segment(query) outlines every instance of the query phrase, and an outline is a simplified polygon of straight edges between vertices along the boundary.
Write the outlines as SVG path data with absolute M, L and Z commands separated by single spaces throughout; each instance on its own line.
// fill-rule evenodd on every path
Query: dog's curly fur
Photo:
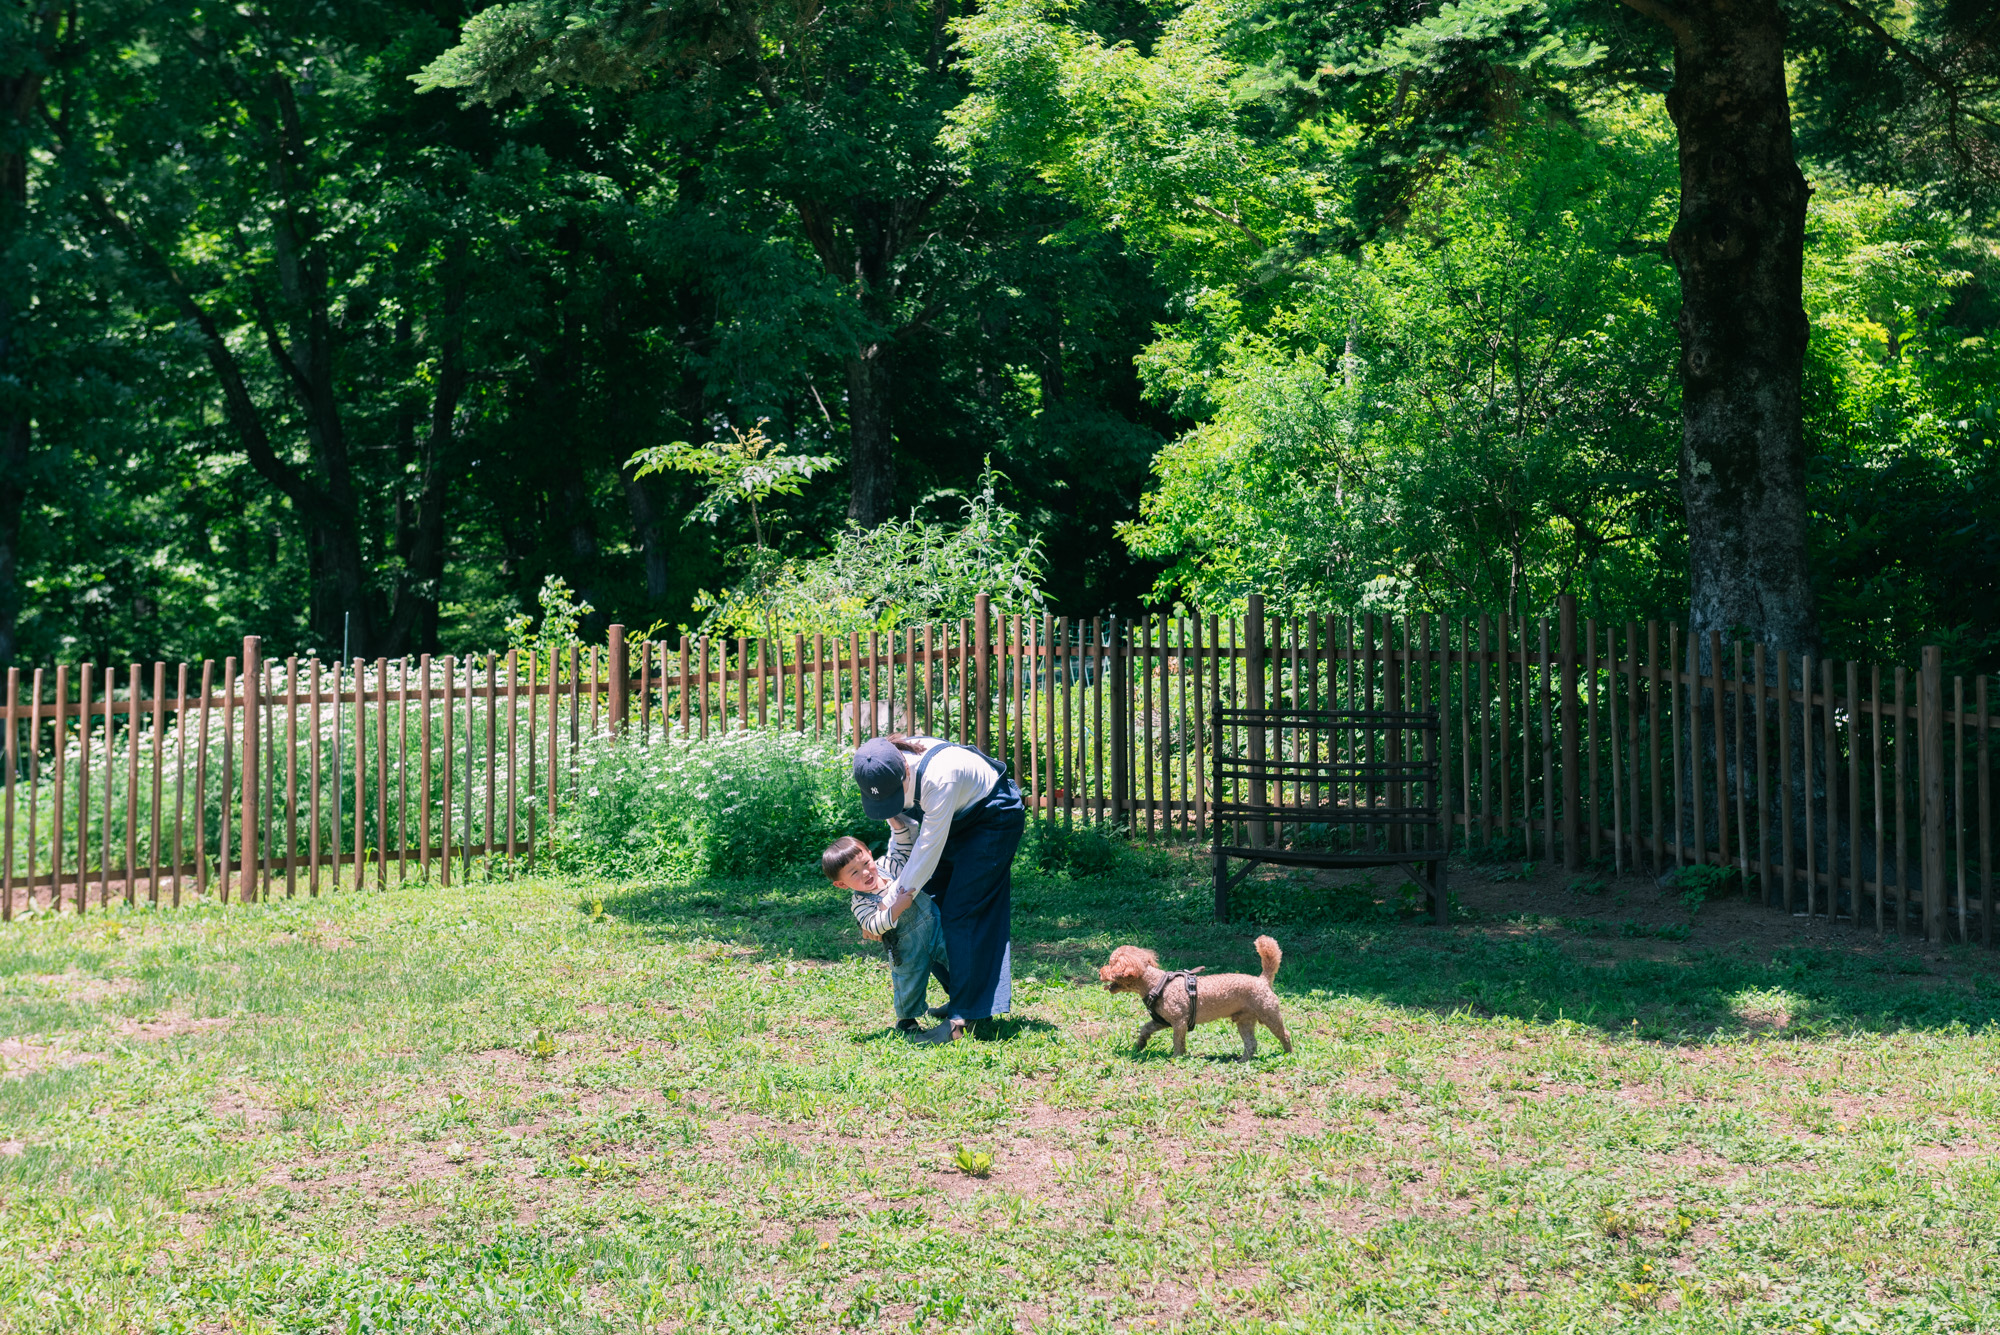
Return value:
M 1233 1018 L 1243 1040 L 1245 1061 L 1256 1053 L 1256 1027 L 1260 1022 L 1273 1033 L 1288 1054 L 1292 1049 L 1271 984 L 1281 964 L 1282 951 L 1270 936 L 1259 936 L 1254 944 L 1263 965 L 1262 975 L 1226 974 L 1200 977 L 1195 1002 L 1195 1024 Z M 1098 975 L 1109 991 L 1150 994 L 1166 974 L 1153 951 L 1128 945 L 1116 947 Z M 1174 1056 L 1185 1056 L 1190 1004 L 1184 986 L 1168 985 L 1156 1004 L 1166 1023 L 1152 1017 L 1139 1031 L 1136 1047 L 1141 1050 L 1160 1029 L 1171 1028 Z

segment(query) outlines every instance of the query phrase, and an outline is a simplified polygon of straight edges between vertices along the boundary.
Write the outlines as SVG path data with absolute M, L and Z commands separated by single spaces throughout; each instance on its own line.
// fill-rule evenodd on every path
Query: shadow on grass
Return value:
M 1212 972 L 1256 970 L 1251 938 L 1268 931 L 1286 951 L 1277 990 L 1288 997 L 1358 997 L 1439 1014 L 1460 1013 L 1546 1022 L 1563 1018 L 1605 1032 L 1665 1041 L 1695 1041 L 1730 1034 L 1819 1035 L 1832 1031 L 1978 1029 L 2000 1022 L 2000 960 L 1976 947 L 1922 960 L 1857 933 L 1751 951 L 1651 941 L 1651 957 L 1607 958 L 1602 939 L 1557 928 L 1468 921 L 1439 929 L 1388 897 L 1279 882 L 1244 888 L 1234 922 L 1212 921 L 1209 886 L 1198 861 L 1152 857 L 1143 868 L 1078 879 L 1017 872 L 1013 916 L 1015 974 L 1096 986 L 1095 970 L 1117 943 L 1154 948 L 1169 967 L 1206 966 Z M 602 897 L 604 910 L 643 932 L 678 940 L 725 940 L 776 956 L 829 960 L 882 957 L 881 947 L 859 939 L 844 900 L 821 880 L 765 878 L 639 887 Z
M 1058 1026 L 1039 1018 L 1016 1015 L 1001 1020 L 990 1030 L 973 1034 L 974 1041 L 1008 1040 L 1024 1032 L 1037 1033 L 1054 1032 Z M 892 1026 L 884 1026 L 878 1029 L 853 1034 L 849 1040 L 857 1045 L 870 1044 L 895 1039 L 907 1040 L 903 1033 Z

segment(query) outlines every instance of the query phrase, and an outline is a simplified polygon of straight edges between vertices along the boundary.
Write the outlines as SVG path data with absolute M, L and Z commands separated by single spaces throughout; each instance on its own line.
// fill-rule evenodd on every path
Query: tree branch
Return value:
M 1826 4 L 1869 33 L 1908 63 L 1924 79 L 1946 95 L 1954 120 L 1959 114 L 2000 129 L 2000 121 L 1962 105 L 1965 89 L 1885 28 L 1878 20 L 1850 0 L 1821 0 Z
M 173 265 L 97 192 L 85 191 L 84 199 L 108 228 L 124 239 L 165 282 L 172 304 L 200 331 L 206 356 L 222 388 L 226 412 L 254 469 L 291 501 L 307 521 L 322 525 L 337 520 L 327 496 L 304 475 L 276 454 L 234 354 L 213 317 L 194 297 Z
M 1691 28 L 1687 16 L 1675 5 L 1666 0 L 1620 0 L 1627 8 L 1659 22 L 1669 29 L 1678 41 L 1687 41 L 1691 36 Z
M 1260 248 L 1268 249 L 1269 244 L 1239 217 L 1226 214 L 1197 197 L 1193 197 L 1191 201 L 1196 208 L 1239 231 Z

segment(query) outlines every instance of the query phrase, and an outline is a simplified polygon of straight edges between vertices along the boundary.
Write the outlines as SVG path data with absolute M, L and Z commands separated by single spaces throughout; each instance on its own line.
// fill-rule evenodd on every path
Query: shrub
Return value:
M 972 615 L 977 594 L 989 595 L 994 613 L 1040 613 L 1044 604 L 1040 586 L 1045 564 L 1039 541 L 1028 532 L 1025 520 L 998 500 L 1000 476 L 987 461 L 977 493 L 933 492 L 925 502 L 957 499 L 966 509 L 962 522 L 925 519 L 920 507 L 903 520 L 891 519 L 868 529 L 852 525 L 835 535 L 826 554 L 761 570 L 730 593 L 698 599 L 697 606 L 710 609 L 702 630 L 711 635 L 831 634 L 890 632 L 924 622 L 953 622 Z
M 1029 817 L 1016 866 L 1031 867 L 1042 874 L 1075 878 L 1106 876 L 1124 869 L 1132 860 L 1130 838 L 1097 825 L 1066 826 Z
M 1076 880 L 1120 877 L 1157 880 L 1182 877 L 1188 870 L 1187 858 L 1197 846 L 1165 839 L 1149 843 L 1123 827 L 1092 823 L 1066 826 L 1058 820 L 1045 820 L 1030 811 L 1015 862 L 1016 876 L 1026 872 L 1057 879 Z M 1206 844 L 1197 851 L 1206 854 Z
M 576 795 L 566 804 L 552 854 L 555 865 L 564 871 L 608 877 L 648 876 L 667 879 L 816 869 L 819 851 L 843 833 L 879 843 L 884 827 L 864 817 L 846 750 L 781 729 L 743 731 L 703 740 L 672 740 L 654 745 L 599 741 L 582 752 Z
M 1683 903 L 1690 914 L 1697 913 L 1704 903 L 1720 899 L 1727 895 L 1742 893 L 1745 884 L 1737 868 L 1710 864 L 1692 864 L 1680 868 L 1671 874 L 1671 885 L 1680 890 Z

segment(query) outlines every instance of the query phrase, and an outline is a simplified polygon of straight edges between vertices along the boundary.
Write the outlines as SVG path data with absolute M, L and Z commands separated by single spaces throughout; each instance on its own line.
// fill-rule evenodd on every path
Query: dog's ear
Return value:
M 1119 946 L 1113 950 L 1106 964 L 1099 971 L 1100 981 L 1110 984 L 1131 980 L 1143 975 L 1143 965 L 1139 964 L 1136 957 L 1142 953 L 1132 946 Z

